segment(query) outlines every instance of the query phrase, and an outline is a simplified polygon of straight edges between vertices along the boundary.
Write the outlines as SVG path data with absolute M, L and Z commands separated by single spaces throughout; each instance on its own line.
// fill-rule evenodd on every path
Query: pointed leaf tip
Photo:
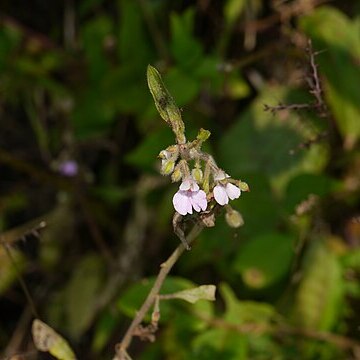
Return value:
M 184 300 L 188 302 L 193 303 L 197 302 L 198 300 L 202 300 L 215 301 L 215 296 L 216 286 L 214 285 L 202 285 L 202 286 L 177 292 L 170 295 L 167 295 L 168 298 L 175 298 Z

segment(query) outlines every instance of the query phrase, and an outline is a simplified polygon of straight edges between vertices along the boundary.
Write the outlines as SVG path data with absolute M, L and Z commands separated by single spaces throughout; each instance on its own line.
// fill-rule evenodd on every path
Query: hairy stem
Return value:
M 154 284 L 148 295 L 129 327 L 120 343 L 116 345 L 116 355 L 114 360 L 122 360 L 128 358 L 126 350 L 130 345 L 136 329 L 141 323 L 154 302 L 159 293 L 164 281 L 174 265 L 183 253 L 185 249 L 184 245 L 180 244 L 165 262 L 161 264 L 161 268 L 158 274 Z M 191 244 L 202 230 L 203 226 L 196 223 L 186 238 L 187 243 Z

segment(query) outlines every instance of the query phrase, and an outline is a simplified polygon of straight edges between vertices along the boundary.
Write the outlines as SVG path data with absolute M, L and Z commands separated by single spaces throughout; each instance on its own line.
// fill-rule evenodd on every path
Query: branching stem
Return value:
M 174 265 L 183 253 L 185 249 L 184 245 L 180 244 L 165 262 L 161 264 L 161 268 L 158 274 L 154 284 L 147 297 L 131 323 L 124 336 L 121 342 L 116 345 L 116 354 L 113 360 L 123 360 L 131 358 L 127 355 L 127 350 L 130 345 L 135 332 L 138 327 L 142 322 L 144 318 L 158 296 L 164 281 Z M 186 240 L 189 245 L 194 241 L 198 234 L 202 231 L 204 225 L 196 224 L 194 226 L 186 238 Z

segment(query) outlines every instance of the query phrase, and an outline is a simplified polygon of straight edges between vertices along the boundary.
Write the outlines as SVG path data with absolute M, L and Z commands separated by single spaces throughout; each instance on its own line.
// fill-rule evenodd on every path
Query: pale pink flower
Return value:
M 182 182 L 178 190 L 175 194 L 173 198 L 173 204 L 175 209 L 179 214 L 184 215 L 193 213 L 193 208 L 196 212 L 200 212 L 200 210 L 206 210 L 207 204 L 206 193 L 200 189 L 198 185 L 192 177 L 189 177 Z
M 223 206 L 224 205 L 229 203 L 229 199 L 233 200 L 237 198 L 241 195 L 241 191 L 238 187 L 231 183 L 221 184 L 223 183 L 218 183 L 214 188 L 213 192 L 214 196 L 215 199 L 218 204 Z M 223 180 L 230 177 L 230 176 L 226 174 L 223 172 L 219 172 L 219 174 L 215 177 L 215 181 Z

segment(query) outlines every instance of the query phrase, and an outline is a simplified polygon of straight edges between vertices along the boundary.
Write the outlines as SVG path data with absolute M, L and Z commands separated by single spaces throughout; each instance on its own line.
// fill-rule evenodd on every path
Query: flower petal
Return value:
M 228 196 L 231 200 L 233 200 L 237 198 L 241 195 L 241 192 L 239 188 L 233 184 L 229 183 L 227 183 L 226 186 L 226 192 Z
M 193 180 L 191 183 L 190 189 L 192 190 L 190 191 L 197 192 L 199 189 L 199 187 L 197 183 L 195 183 L 197 182 Z
M 196 212 L 200 212 L 201 208 L 200 207 L 197 203 L 197 202 L 192 199 L 191 200 L 191 204 L 193 208 Z
M 182 182 L 179 188 L 180 190 L 185 191 L 190 189 L 191 185 L 190 179 L 187 179 L 183 181 Z
M 215 186 L 213 191 L 215 200 L 218 204 L 224 206 L 222 205 L 228 204 L 229 200 L 225 187 L 219 184 Z
M 230 175 L 229 175 L 222 170 L 219 170 L 214 176 L 214 180 L 216 181 L 220 181 L 226 179 L 226 178 L 230 178 Z
M 182 215 L 186 215 L 188 213 L 192 214 L 192 207 L 191 202 L 189 196 L 187 196 L 185 192 L 181 191 L 178 191 L 173 197 L 173 204 L 176 211 Z
M 225 179 L 226 177 L 226 175 L 224 171 L 221 170 L 219 171 L 214 175 L 214 179 L 215 181 L 219 181 Z
M 198 192 L 194 192 L 192 193 L 191 202 L 193 207 L 195 211 L 199 212 L 201 210 L 205 211 L 207 207 L 207 203 L 206 194 L 203 190 L 199 190 Z
M 199 205 L 202 211 L 205 211 L 207 207 L 207 201 L 206 194 L 203 190 L 199 190 L 197 194 L 196 195 L 197 204 Z

